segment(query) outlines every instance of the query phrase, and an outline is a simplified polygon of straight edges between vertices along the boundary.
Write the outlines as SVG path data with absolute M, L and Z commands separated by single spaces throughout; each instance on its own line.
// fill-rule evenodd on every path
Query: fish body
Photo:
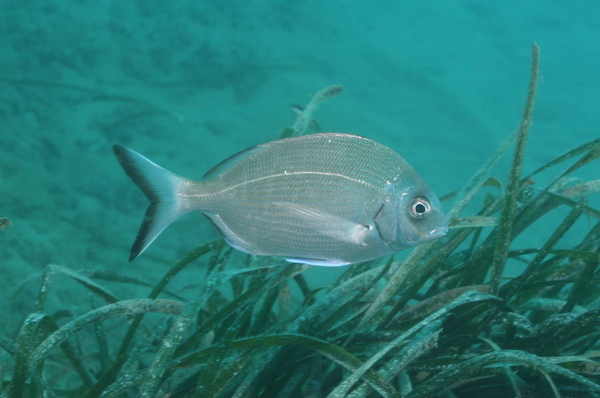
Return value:
M 273 141 L 247 149 L 222 162 L 206 174 L 204 181 L 193 181 L 169 172 L 134 151 L 121 146 L 114 146 L 114 152 L 125 171 L 147 196 L 151 202 L 131 252 L 130 261 L 137 257 L 171 222 L 189 211 L 200 210 L 214 225 L 232 247 L 251 254 L 285 257 L 289 261 L 328 266 L 344 265 L 375 259 L 444 235 L 448 231 L 447 221 L 438 198 L 404 159 L 391 149 L 367 138 L 343 133 L 320 133 Z

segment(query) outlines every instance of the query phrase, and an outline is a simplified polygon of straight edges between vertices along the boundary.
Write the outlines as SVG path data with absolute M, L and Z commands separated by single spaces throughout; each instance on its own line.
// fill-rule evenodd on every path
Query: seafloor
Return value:
M 126 261 L 147 201 L 123 173 L 110 150 L 114 143 L 128 145 L 181 175 L 197 178 L 228 155 L 279 136 L 280 130 L 294 121 L 288 104 L 305 104 L 313 93 L 331 84 L 343 84 L 344 94 L 322 105 L 316 116 L 324 130 L 360 134 L 381 142 L 400 152 L 441 196 L 462 186 L 520 120 L 529 72 L 531 43 L 536 41 L 542 52 L 541 81 L 525 163 L 525 174 L 571 148 L 599 136 L 600 61 L 600 2 L 445 1 L 411 2 L 387 1 L 359 2 L 343 1 L 103 1 L 91 3 L 74 1 L 0 1 L 0 216 L 8 217 L 14 225 L 0 231 L 1 303 L 0 332 L 10 334 L 23 316 L 31 311 L 43 267 L 52 262 L 83 270 L 112 270 L 154 282 L 172 262 L 217 233 L 200 214 L 188 215 L 171 227 L 132 265 Z M 88 297 L 71 293 L 66 277 L 50 299 L 56 304 L 68 302 L 73 312 L 90 307 Z M 544 242 L 551 220 L 541 220 L 535 233 L 520 239 L 525 248 Z M 314 284 L 326 284 L 338 270 L 314 269 L 308 274 Z M 190 269 L 178 284 L 182 289 L 192 287 L 199 276 Z M 504 179 L 509 159 L 499 166 L 497 174 Z M 590 169 L 578 173 L 594 177 L 598 172 Z M 142 288 L 122 294 L 142 295 Z M 556 170 L 539 178 L 553 178 Z M 576 243 L 577 235 L 566 236 Z

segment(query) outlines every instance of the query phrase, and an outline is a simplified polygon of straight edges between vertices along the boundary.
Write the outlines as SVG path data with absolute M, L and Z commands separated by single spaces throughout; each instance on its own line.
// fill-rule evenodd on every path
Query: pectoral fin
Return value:
M 345 219 L 334 214 L 307 206 L 288 202 L 274 202 L 273 205 L 285 208 L 292 213 L 307 227 L 319 233 L 337 240 L 360 245 L 366 244 L 365 240 L 371 230 L 370 226 L 358 223 Z

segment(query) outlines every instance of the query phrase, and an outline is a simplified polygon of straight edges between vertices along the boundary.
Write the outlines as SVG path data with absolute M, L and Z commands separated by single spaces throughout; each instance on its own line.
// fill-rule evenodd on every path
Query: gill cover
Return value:
M 385 200 L 375 218 L 375 225 L 382 241 L 389 246 L 392 250 L 397 251 L 407 247 L 406 245 L 399 244 L 397 236 L 398 232 L 399 217 L 398 216 L 398 207 L 392 197 L 388 196 Z

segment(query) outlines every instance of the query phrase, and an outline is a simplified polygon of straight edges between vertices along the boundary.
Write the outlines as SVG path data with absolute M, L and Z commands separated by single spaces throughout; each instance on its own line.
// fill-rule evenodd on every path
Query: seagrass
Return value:
M 598 182 L 572 179 L 572 174 L 600 156 L 600 140 L 592 140 L 562 154 L 532 173 L 521 172 L 535 91 L 538 51 L 535 45 L 530 88 L 522 123 L 464 187 L 455 191 L 451 230 L 446 237 L 414 249 L 402 262 L 393 257 L 352 265 L 329 287 L 302 276 L 311 266 L 248 255 L 241 265 L 232 261 L 231 250 L 221 240 L 204 243 L 171 266 L 160 280 L 150 281 L 100 270 L 85 272 L 51 263 L 39 277 L 40 290 L 19 330 L 0 339 L 4 353 L 12 359 L 3 370 L 2 397 L 195 397 L 395 397 L 474 396 L 581 397 L 600 396 L 600 314 L 597 305 L 600 295 L 600 212 L 589 203 L 588 196 L 598 194 Z M 81 292 L 93 295 L 96 305 L 76 314 L 46 313 L 47 297 L 61 291 L 60 278 L 75 280 Z M 529 232 L 533 224 L 543 217 L 556 217 L 558 227 L 548 233 L 541 247 L 523 247 L 516 244 L 515 237 Z M 170 283 L 193 265 L 200 265 L 206 274 L 194 291 L 170 292 Z M 516 145 L 508 182 L 492 175 L 492 167 L 512 146 Z M 302 134 L 319 102 L 340 90 L 328 90 L 302 114 L 305 119 L 284 130 L 284 135 Z M 120 297 L 112 292 L 116 284 L 148 290 L 144 297 Z M 531 177 L 549 170 L 557 176 L 546 186 L 531 185 Z M 508 262 L 520 264 L 522 270 L 515 278 L 505 278 L 504 271 Z M 561 238 L 570 231 L 578 231 L 579 241 L 567 247 Z M 484 201 L 474 201 L 486 186 Z M 68 373 L 63 381 L 53 376 Z

